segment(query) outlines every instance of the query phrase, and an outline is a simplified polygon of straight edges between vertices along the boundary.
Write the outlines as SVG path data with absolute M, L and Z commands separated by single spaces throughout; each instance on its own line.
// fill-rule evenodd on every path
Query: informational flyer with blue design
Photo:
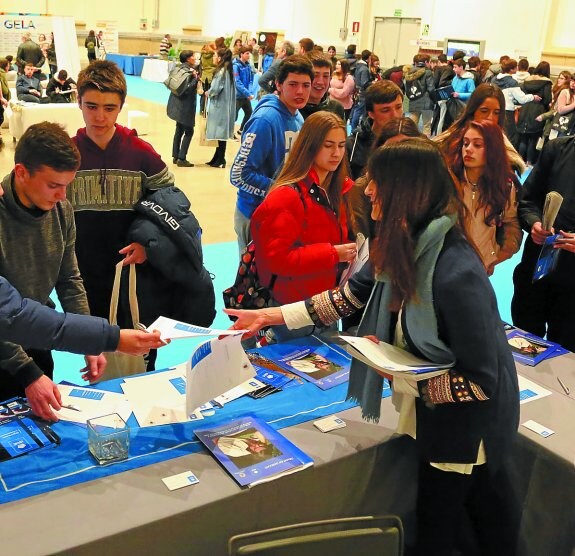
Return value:
M 301 470 L 313 465 L 313 460 L 279 432 L 262 420 L 252 415 L 247 415 L 216 426 L 205 426 L 194 430 L 194 433 L 241 486 L 251 486 L 272 480 Z
M 348 381 L 351 362 L 352 357 L 336 345 L 326 343 L 315 336 L 310 336 L 303 338 L 258 348 L 258 353 L 274 361 L 288 371 L 313 383 L 324 391 Z
M 558 344 L 544 339 L 519 329 L 515 329 L 507 332 L 507 339 L 512 351 L 513 356 L 516 361 L 533 367 L 543 360 L 548 358 L 557 356 L 569 352 Z

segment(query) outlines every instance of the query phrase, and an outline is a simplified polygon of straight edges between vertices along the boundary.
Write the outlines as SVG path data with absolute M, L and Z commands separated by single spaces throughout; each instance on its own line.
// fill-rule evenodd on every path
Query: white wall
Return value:
M 396 9 L 401 9 L 403 17 L 418 17 L 422 19 L 422 25 L 429 24 L 429 39 L 442 40 L 447 37 L 477 39 L 485 40 L 485 57 L 495 61 L 504 53 L 513 57 L 526 56 L 532 61 L 537 63 L 544 45 L 551 3 L 538 0 L 524 0 L 513 2 L 506 2 L 502 0 L 437 0 L 372 0 L 369 18 L 393 16 Z M 362 35 L 362 46 L 369 47 L 373 36 L 372 30 L 368 36 Z
M 181 34 L 183 25 L 202 26 L 204 35 L 209 37 L 232 34 L 235 29 L 283 31 L 288 39 L 295 40 L 308 36 L 324 46 L 335 44 L 340 50 L 348 43 L 356 42 L 360 49 L 370 47 L 373 35 L 373 21 L 375 16 L 392 16 L 400 8 L 403 17 L 420 17 L 423 24 L 430 24 L 429 39 L 443 40 L 446 36 L 486 40 L 485 56 L 495 61 L 501 55 L 526 56 L 533 62 L 537 62 L 546 43 L 557 47 L 574 48 L 571 29 L 575 14 L 575 8 L 571 0 L 516 0 L 508 2 L 504 0 L 441 0 L 350 0 L 348 22 L 349 36 L 344 40 L 339 40 L 339 30 L 344 24 L 345 0 L 159 0 L 159 29 L 152 30 L 152 21 L 155 17 L 156 0 L 101 0 L 82 2 L 75 0 L 26 0 L 26 9 L 30 12 L 74 16 L 77 21 L 85 22 L 88 29 L 94 28 L 99 19 L 117 19 L 119 32 L 139 32 L 140 18 L 147 18 L 149 32 Z M 2 0 L 2 11 L 17 12 L 22 10 L 22 0 Z M 360 32 L 354 36 L 351 32 L 352 21 L 360 21 Z M 548 28 L 553 37 L 547 37 Z

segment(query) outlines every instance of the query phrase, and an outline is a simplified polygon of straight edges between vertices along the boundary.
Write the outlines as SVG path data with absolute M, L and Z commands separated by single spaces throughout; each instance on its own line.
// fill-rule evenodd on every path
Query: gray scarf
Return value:
M 403 322 L 409 331 L 409 336 L 423 357 L 436 363 L 452 364 L 454 360 L 453 352 L 438 337 L 437 321 L 434 308 L 432 285 L 436 263 L 443 246 L 445 237 L 456 221 L 456 215 L 448 215 L 433 220 L 419 237 L 415 249 L 417 301 L 409 300 L 403 306 Z M 380 404 L 383 386 L 383 377 L 362 362 L 354 358 L 351 367 L 347 399 L 360 403 L 363 419 L 378 422 L 380 413 Z M 390 328 L 391 317 L 389 308 L 392 290 L 389 276 L 384 273 L 376 276 L 376 282 L 358 330 L 357 336 L 374 335 L 381 340 L 389 342 L 392 336 Z

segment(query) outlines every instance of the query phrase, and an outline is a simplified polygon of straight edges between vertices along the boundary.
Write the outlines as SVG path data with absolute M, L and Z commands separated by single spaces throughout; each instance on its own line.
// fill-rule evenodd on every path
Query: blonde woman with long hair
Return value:
M 293 146 L 282 170 L 263 202 L 254 213 L 251 223 L 251 232 L 256 248 L 258 271 L 263 284 L 272 284 L 273 298 L 280 303 L 288 303 L 305 299 L 326 289 L 336 287 L 340 268 L 355 257 L 356 245 L 350 241 L 350 213 L 346 194 L 352 187 L 345 151 L 346 130 L 344 123 L 336 114 L 320 111 L 307 118 Z

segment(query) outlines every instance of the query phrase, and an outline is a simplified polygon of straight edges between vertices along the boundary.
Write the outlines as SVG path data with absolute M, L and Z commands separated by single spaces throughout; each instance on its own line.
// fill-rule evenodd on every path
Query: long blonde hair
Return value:
M 313 166 L 314 160 L 322 146 L 328 133 L 334 129 L 341 129 L 346 135 L 346 127 L 342 119 L 334 113 L 319 111 L 307 117 L 277 179 L 270 188 L 268 193 L 281 186 L 294 184 L 306 178 Z M 320 185 L 325 189 L 332 207 L 338 216 L 343 199 L 342 191 L 344 182 L 349 176 L 349 165 L 346 154 L 336 170 L 328 174 L 324 183 Z

